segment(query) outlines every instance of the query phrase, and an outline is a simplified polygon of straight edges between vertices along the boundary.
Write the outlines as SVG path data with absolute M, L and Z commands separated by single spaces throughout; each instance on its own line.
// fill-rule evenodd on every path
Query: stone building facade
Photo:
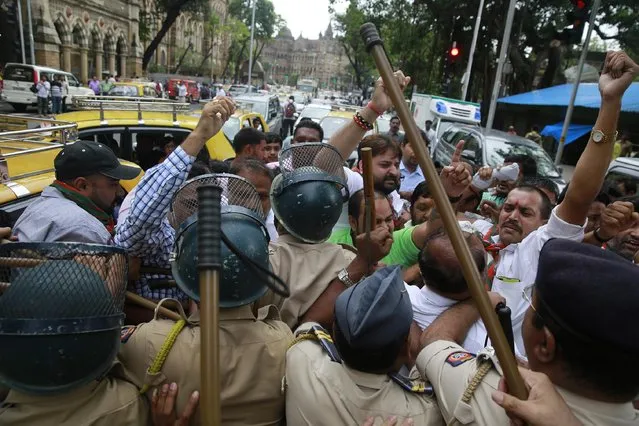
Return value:
M 137 0 L 31 0 L 36 63 L 72 72 L 84 83 L 94 75 L 100 77 L 106 73 L 123 77 L 142 76 L 142 58 L 146 43 L 139 41 L 140 10 L 156 8 L 153 1 Z M 205 36 L 203 19 L 182 14 L 177 20 L 158 48 L 151 62 L 163 65 L 170 70 L 177 60 L 180 50 L 189 47 L 196 59 L 208 55 L 209 66 L 204 74 L 213 73 L 224 59 L 225 40 L 221 37 L 215 40 Z M 226 18 L 229 0 L 209 0 L 212 11 L 218 14 L 222 23 Z M 28 44 L 26 16 L 26 1 L 22 0 L 25 40 Z M 156 30 L 162 23 L 157 22 Z
M 288 28 L 283 28 L 274 40 L 270 41 L 265 47 L 260 57 L 260 63 L 269 65 L 265 69 L 268 80 L 283 84 L 293 84 L 295 76 L 299 78 L 311 78 L 317 80 L 321 88 L 333 88 L 349 84 L 345 79 L 349 81 L 348 72 L 349 62 L 340 43 L 333 35 L 332 27 L 330 23 L 324 35 L 320 33 L 318 40 L 311 40 L 300 37 L 295 39 Z

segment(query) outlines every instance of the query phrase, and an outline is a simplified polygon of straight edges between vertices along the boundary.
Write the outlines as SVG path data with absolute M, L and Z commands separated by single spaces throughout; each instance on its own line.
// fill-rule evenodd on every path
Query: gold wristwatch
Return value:
M 605 134 L 603 131 L 599 130 L 593 130 L 591 134 L 592 140 L 596 143 L 607 143 L 612 139 L 613 144 L 616 141 L 618 134 L 616 131 L 614 137 L 611 138 Z

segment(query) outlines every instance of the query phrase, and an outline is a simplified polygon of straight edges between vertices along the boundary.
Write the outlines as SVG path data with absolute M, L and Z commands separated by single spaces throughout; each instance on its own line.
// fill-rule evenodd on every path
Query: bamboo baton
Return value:
M 221 425 L 219 358 L 219 293 L 221 246 L 221 212 L 220 208 L 221 188 L 215 185 L 203 185 L 197 188 L 199 208 L 198 213 L 198 259 L 200 294 L 201 326 L 201 399 L 200 406 L 202 418 L 202 424 L 206 426 L 216 426 Z
M 460 261 L 465 279 L 468 284 L 469 290 L 477 306 L 499 360 L 511 394 L 522 400 L 526 400 L 528 395 L 524 382 L 519 373 L 516 361 L 483 285 L 481 278 L 465 240 L 459 227 L 457 219 L 432 162 L 429 157 L 418 128 L 406 105 L 402 91 L 396 79 L 388 58 L 384 49 L 383 42 L 374 24 L 366 23 L 360 27 L 360 32 L 367 50 L 372 56 L 383 81 L 385 88 L 395 107 L 397 113 L 404 125 L 406 136 L 418 160 L 419 165 L 425 173 L 429 188 L 432 194 L 457 257 Z
M 127 300 L 130 302 L 153 311 L 157 310 L 161 314 L 166 317 L 174 321 L 178 321 L 183 318 L 177 313 L 173 311 L 162 306 L 159 306 L 154 302 L 138 295 L 129 291 L 127 291 L 125 295 Z
M 364 229 L 360 230 L 360 233 L 366 232 L 366 238 L 370 241 L 371 238 L 370 233 L 375 227 L 376 220 L 375 205 L 375 198 L 374 179 L 372 167 L 372 150 L 369 146 L 361 149 L 364 186 L 364 200 L 365 212 Z M 368 258 L 368 274 L 372 273 L 373 269 L 372 259 L 370 259 L 370 254 L 367 254 Z

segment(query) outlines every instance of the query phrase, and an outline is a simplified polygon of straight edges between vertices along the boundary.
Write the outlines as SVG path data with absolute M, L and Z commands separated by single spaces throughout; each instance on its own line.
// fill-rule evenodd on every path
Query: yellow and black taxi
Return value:
M 126 81 L 122 82 L 118 82 L 112 83 L 108 91 L 105 95 L 107 96 L 130 97 L 158 98 L 158 94 L 154 83 L 150 82 L 132 81 Z
M 0 115 L 0 215 L 3 221 L 2 226 L 11 226 L 28 205 L 48 186 L 55 180 L 54 159 L 64 146 L 78 140 L 77 124 L 71 122 L 11 115 Z M 139 181 L 143 175 L 142 169 L 135 164 L 124 160 L 120 160 L 122 164 L 139 168 L 141 172 L 132 180 L 120 181 L 123 196 L 129 192 Z
M 336 132 L 346 124 L 353 119 L 354 114 L 361 109 L 361 107 L 340 105 L 333 105 L 330 112 L 323 117 L 319 122 L 324 132 L 323 142 L 328 142 L 335 132 Z M 357 151 L 353 151 L 347 160 L 348 164 L 352 166 L 357 160 Z M 367 132 L 366 136 L 377 133 L 377 123 L 374 123 L 374 129 Z
M 269 132 L 271 129 L 261 113 L 251 110 L 252 104 L 235 101 L 237 108 L 233 115 L 227 120 L 222 129 L 223 133 L 231 143 L 235 136 L 242 128 L 253 127 L 264 132 Z M 195 110 L 192 115 L 199 117 L 201 110 Z M 200 105 L 202 106 L 209 100 L 200 100 Z
M 193 113 L 188 104 L 164 99 L 159 99 L 128 97 L 87 96 L 78 98 L 73 102 L 76 111 L 57 115 L 56 119 L 77 124 L 78 138 L 102 143 L 110 147 L 119 158 L 139 164 L 145 170 L 157 164 L 166 154 L 165 149 L 179 145 L 197 126 L 200 114 Z M 229 139 L 221 131 L 206 142 L 206 148 L 211 159 L 222 160 L 233 158 L 235 154 Z

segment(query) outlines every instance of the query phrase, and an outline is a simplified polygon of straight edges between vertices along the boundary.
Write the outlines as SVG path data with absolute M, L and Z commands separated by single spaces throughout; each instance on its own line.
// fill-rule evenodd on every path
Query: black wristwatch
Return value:
M 593 235 L 596 240 L 602 244 L 606 243 L 612 239 L 613 237 L 606 239 L 602 238 L 599 234 L 600 228 L 598 228 L 593 231 Z

